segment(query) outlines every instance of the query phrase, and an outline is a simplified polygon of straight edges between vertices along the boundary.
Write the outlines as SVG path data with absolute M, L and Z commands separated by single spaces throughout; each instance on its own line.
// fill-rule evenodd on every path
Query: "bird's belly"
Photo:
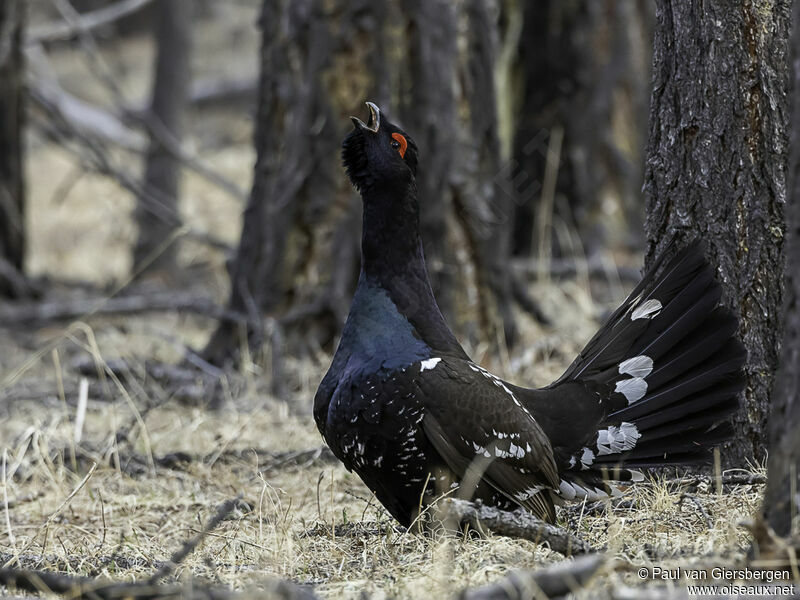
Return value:
M 451 483 L 453 478 L 423 432 L 421 424 L 424 416 L 424 403 L 393 375 L 380 379 L 367 379 L 361 383 L 336 392 L 329 407 L 326 431 L 326 439 L 334 452 L 348 469 L 355 471 L 383 504 L 400 522 L 408 525 L 418 507 L 427 503 L 427 496 L 441 494 Z

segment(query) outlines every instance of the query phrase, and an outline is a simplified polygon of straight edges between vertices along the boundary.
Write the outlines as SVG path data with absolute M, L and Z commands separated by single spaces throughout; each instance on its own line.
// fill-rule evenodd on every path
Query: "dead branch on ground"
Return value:
M 493 507 L 453 498 L 446 498 L 439 502 L 439 508 L 443 511 L 441 520 L 446 523 L 451 519 L 458 523 L 465 524 L 479 532 L 491 532 L 497 535 L 524 539 L 540 544 L 546 544 L 553 550 L 567 556 L 590 553 L 596 551 L 588 543 L 575 535 L 555 525 L 547 523 L 521 508 L 513 512 L 501 510 Z
M 210 299 L 199 297 L 192 293 L 177 294 L 173 293 L 151 293 L 153 294 L 81 299 L 68 299 L 35 303 L 23 303 L 19 304 L 7 303 L 0 307 L 0 326 L 11 327 L 28 325 L 32 323 L 43 323 L 79 319 L 100 315 L 128 315 L 148 312 L 179 311 L 196 314 L 219 320 L 226 320 L 242 324 L 247 322 L 247 317 L 234 312 L 217 304 Z
M 317 600 L 317 596 L 307 589 L 286 581 L 267 582 L 260 590 L 237 592 L 221 586 L 212 586 L 196 580 L 192 580 L 182 583 L 155 585 L 148 582 L 116 582 L 86 577 L 80 577 L 51 572 L 6 568 L 0 570 L 0 584 L 11 588 L 36 593 L 53 593 L 68 597 L 73 600 L 83 599 L 90 600 L 117 600 L 124 598 L 131 600 L 159 600 L 163 599 L 200 600 L 248 600 L 252 599 L 281 600 Z
M 569 561 L 563 561 L 535 571 L 522 571 L 512 573 L 498 582 L 481 587 L 463 591 L 458 595 L 458 600 L 517 600 L 525 598 L 554 598 L 573 593 L 584 586 L 609 560 L 604 554 L 592 554 Z
M 761 485 L 766 484 L 767 480 L 766 475 L 755 473 L 742 473 L 738 472 L 724 474 L 720 477 L 712 475 L 693 475 L 668 479 L 663 483 L 674 485 L 684 486 L 689 489 L 695 489 L 702 484 L 705 484 L 709 490 L 713 491 L 718 483 L 723 486 L 744 486 Z
M 199 545 L 207 536 L 241 504 L 241 497 L 237 496 L 221 504 L 215 514 L 198 534 L 188 540 L 146 581 L 132 582 L 112 582 L 86 577 L 75 577 L 52 572 L 10 568 L 0 569 L 0 584 L 15 589 L 41 593 L 55 593 L 75 599 L 82 598 L 108 600 L 123 598 L 139 600 L 174 598 L 197 600 L 224 600 L 258 598 L 272 598 L 284 600 L 313 600 L 318 598 L 308 590 L 285 581 L 274 581 L 267 584 L 266 589 L 250 592 L 235 592 L 225 587 L 209 585 L 193 579 L 184 583 L 159 584 L 160 580 L 171 575 L 174 571 Z
M 207 522 L 202 531 L 189 540 L 185 541 L 181 548 L 172 555 L 170 559 L 155 573 L 148 579 L 148 583 L 155 586 L 159 581 L 172 574 L 175 570 L 199 545 L 205 538 L 211 532 L 224 520 L 228 517 L 231 513 L 241 502 L 241 493 L 234 498 L 226 501 L 218 507 L 217 511 L 213 517 Z

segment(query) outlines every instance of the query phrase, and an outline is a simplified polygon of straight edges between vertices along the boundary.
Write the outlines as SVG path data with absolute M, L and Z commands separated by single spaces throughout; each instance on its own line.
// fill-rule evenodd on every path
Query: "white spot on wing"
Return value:
M 650 299 L 638 305 L 631 313 L 631 319 L 634 320 L 645 318 L 649 319 L 655 317 L 662 308 L 662 305 L 660 301 L 656 299 Z
M 642 377 L 633 377 L 633 378 L 621 380 L 616 385 L 615 391 L 624 395 L 627 400 L 629 405 L 641 399 L 645 394 L 647 390 L 647 384 Z
M 649 357 L 645 355 L 641 355 L 626 360 L 620 363 L 619 368 L 619 373 L 630 375 L 634 377 L 647 377 L 652 372 L 653 366 L 653 360 Z
M 432 369 L 443 359 L 439 358 L 431 358 L 420 362 L 420 372 L 424 372 L 427 369 Z

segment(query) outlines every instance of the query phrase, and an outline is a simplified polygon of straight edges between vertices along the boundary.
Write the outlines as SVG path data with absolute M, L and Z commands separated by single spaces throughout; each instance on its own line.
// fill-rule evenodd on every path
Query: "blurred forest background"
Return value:
M 366 509 L 353 479 L 332 464 L 311 422 L 310 403 L 346 317 L 359 269 L 360 201 L 340 167 L 340 144 L 354 115 L 366 118 L 365 100 L 373 101 L 416 140 L 422 157 L 419 176 L 423 241 L 437 299 L 454 330 L 477 362 L 522 385 L 545 385 L 555 378 L 638 279 L 641 266 L 672 238 L 704 237 L 750 353 L 746 407 L 737 421 L 738 441 L 723 457 L 733 465 L 753 467 L 765 461 L 769 394 L 779 353 L 789 112 L 789 1 L 772 6 L 623 1 L 519 0 L 6 0 L 0 3 L 0 332 L 0 444 L 14 468 L 7 481 L 23 497 L 29 487 L 47 480 L 57 492 L 36 503 L 42 515 L 92 462 L 109 467 L 95 478 L 124 474 L 142 509 L 130 509 L 145 536 L 163 535 L 149 552 L 165 557 L 172 541 L 154 517 L 164 502 L 134 485 L 154 485 L 155 475 L 199 459 L 200 466 L 181 482 L 198 500 L 181 508 L 186 518 L 244 485 L 251 508 L 268 494 L 278 515 L 295 501 L 295 523 L 258 526 L 258 544 L 296 544 L 296 560 L 288 565 L 279 550 L 262 558 L 277 575 L 328 584 L 374 574 L 375 562 L 336 573 L 340 554 L 324 555 L 297 538 L 297 519 L 331 522 Z M 258 461 L 302 466 L 303 474 L 259 470 L 259 481 L 242 484 L 237 467 L 250 474 L 248 447 Z M 330 505 L 321 506 L 317 464 L 330 470 Z M 739 505 L 729 511 L 722 517 L 732 523 L 754 509 Z M 11 526 L 0 544 L 17 548 Z M 253 558 L 245 543 L 231 550 Z M 466 556 L 461 576 L 473 570 Z M 482 582 L 490 571 L 470 575 Z
M 546 325 L 551 319 L 529 292 L 530 281 L 554 276 L 600 278 L 603 300 L 638 276 L 636 253 L 643 248 L 643 159 L 652 50 L 653 9 L 647 3 L 433 1 L 429 2 L 108 2 L 42 0 L 16 16 L 13 2 L 4 18 L 7 46 L 20 35 L 19 56 L 8 58 L 4 68 L 19 71 L 18 111 L 6 111 L 8 139 L 21 128 L 25 150 L 9 169 L 16 190 L 5 204 L 2 289 L 9 298 L 89 292 L 92 286 L 114 291 L 114 299 L 99 310 L 131 312 L 169 309 L 210 313 L 221 321 L 199 354 L 215 366 L 237 364 L 245 333 L 251 351 L 260 352 L 267 337 L 278 335 L 295 353 L 330 347 L 344 321 L 359 268 L 360 203 L 340 167 L 339 145 L 350 126 L 348 115 L 364 113 L 364 100 L 374 100 L 414 136 L 425 159 L 421 173 L 423 237 L 439 303 L 456 330 L 473 344 L 488 339 L 495 348 L 516 345 L 520 312 Z M 54 315 L 69 320 L 87 312 L 77 300 Z M 32 310 L 8 313 L 6 321 L 39 317 Z
M 202 330 L 172 340 L 187 351 L 169 361 L 178 381 L 209 375 L 202 395 L 213 407 L 221 404 L 219 373 L 247 362 L 268 367 L 264 378 L 276 396 L 297 386 L 282 366 L 284 357 L 325 359 L 343 325 L 359 269 L 360 201 L 345 178 L 338 153 L 352 114 L 365 114 L 364 100 L 373 100 L 415 138 L 424 157 L 419 176 L 423 241 L 437 299 L 450 324 L 481 359 L 505 361 L 540 342 L 542 328 L 567 333 L 570 323 L 554 323 L 569 285 L 577 285 L 597 318 L 638 278 L 641 251 L 649 261 L 671 236 L 704 236 L 730 290 L 726 302 L 743 320 L 753 369 L 735 462 L 764 458 L 764 435 L 772 370 L 777 361 L 780 286 L 768 285 L 782 270 L 782 201 L 785 172 L 779 160 L 760 164 L 762 156 L 785 156 L 785 151 L 788 21 L 784 7 L 771 11 L 714 8 L 697 17 L 692 7 L 674 17 L 646 2 L 523 2 L 519 0 L 261 1 L 122 0 L 117 2 L 44 0 L 6 3 L 2 15 L 4 79 L 2 137 L 4 182 L 0 292 L 16 302 L 0 313 L 0 324 L 69 321 L 91 313 L 142 314 L 170 311 L 209 317 Z M 718 37 L 723 23 L 744 35 Z M 714 62 L 720 47 L 734 62 Z M 682 28 L 692 43 L 673 43 Z M 733 75 L 730 64 L 748 65 Z

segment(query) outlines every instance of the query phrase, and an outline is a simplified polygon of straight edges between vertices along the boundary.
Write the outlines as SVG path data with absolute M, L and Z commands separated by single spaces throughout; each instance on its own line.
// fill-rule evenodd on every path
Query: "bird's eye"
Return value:
M 401 157 L 404 157 L 407 147 L 407 140 L 402 134 L 398 133 L 393 133 L 391 137 L 393 138 L 391 145 L 394 149 L 397 149 Z

